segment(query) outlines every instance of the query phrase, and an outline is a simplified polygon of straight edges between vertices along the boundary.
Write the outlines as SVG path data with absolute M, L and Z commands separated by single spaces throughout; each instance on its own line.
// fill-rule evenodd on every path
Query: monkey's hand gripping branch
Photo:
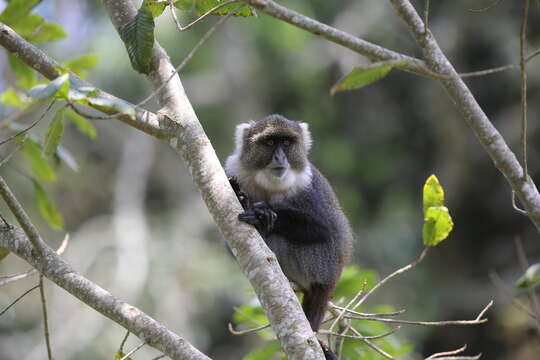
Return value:
M 260 202 L 252 203 L 247 195 L 240 189 L 240 185 L 235 177 L 229 178 L 230 183 L 245 211 L 238 216 L 239 220 L 249 224 L 255 226 L 257 229 L 263 236 L 271 232 L 272 229 L 277 218 L 277 214 L 272 209 L 268 203 L 264 202 Z

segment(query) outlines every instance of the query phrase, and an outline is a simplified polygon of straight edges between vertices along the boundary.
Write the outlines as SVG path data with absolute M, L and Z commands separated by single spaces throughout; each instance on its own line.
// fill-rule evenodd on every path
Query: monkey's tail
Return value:
M 326 285 L 317 283 L 311 285 L 309 290 L 305 291 L 302 305 L 304 312 L 314 332 L 317 332 L 319 329 L 327 308 L 329 300 L 334 288 L 332 285 Z
M 321 341 L 319 339 L 319 342 L 323 350 L 324 355 L 326 360 L 339 360 L 336 354 L 327 346 Z

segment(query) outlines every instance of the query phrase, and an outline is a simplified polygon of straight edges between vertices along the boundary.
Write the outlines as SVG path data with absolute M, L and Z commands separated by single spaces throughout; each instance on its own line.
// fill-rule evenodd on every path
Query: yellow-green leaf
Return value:
M 18 93 L 15 89 L 11 88 L 7 89 L 7 90 L 0 94 L 0 103 L 7 106 L 11 106 L 17 108 L 22 108 L 20 109 L 27 107 L 31 102 L 27 101 L 20 96 L 22 95 Z
M 83 78 L 87 77 L 87 70 L 93 68 L 97 65 L 99 61 L 99 56 L 92 54 L 87 54 L 77 57 L 66 62 L 64 62 L 64 66 L 77 75 Z
M 32 172 L 33 176 L 43 182 L 55 182 L 57 178 L 55 173 L 53 169 L 46 159 L 43 157 L 40 145 L 35 141 L 29 137 L 25 137 L 24 140 L 18 138 L 18 141 L 23 141 L 24 143 L 21 152 L 24 157 L 28 163 Z
M 64 125 L 63 121 L 64 117 L 64 108 L 61 108 L 56 114 L 47 129 L 45 137 L 45 142 L 43 148 L 43 154 L 47 157 L 49 157 L 56 153 L 57 148 L 60 143 L 64 130 Z
M 161 15 L 168 4 L 168 1 L 164 0 L 144 0 L 143 2 L 143 6 L 147 7 L 150 11 L 153 17 L 155 18 Z
M 120 351 L 119 351 L 115 353 L 115 360 L 120 360 L 124 359 L 124 358 L 126 354 Z M 132 360 L 132 358 L 130 357 L 128 357 L 124 360 Z
M 196 15 L 200 16 L 211 10 L 213 8 L 225 2 L 227 0 L 195 0 Z M 234 10 L 233 16 L 248 17 L 256 15 L 253 9 L 246 5 L 241 7 L 235 11 Z M 216 15 L 223 16 L 228 14 L 238 7 L 240 3 L 234 3 L 229 5 L 222 7 L 212 13 L 212 15 Z
M 522 288 L 529 288 L 534 286 L 540 283 L 540 263 L 536 263 L 536 264 L 531 265 L 526 271 L 524 275 L 518 279 L 516 283 L 517 287 Z
M 363 66 L 356 67 L 347 75 L 341 79 L 332 87 L 330 91 L 332 95 L 338 92 L 359 89 L 385 77 L 390 72 L 393 67 L 399 67 L 405 65 L 407 61 L 385 61 L 383 62 L 378 62 Z
M 451 217 L 447 208 L 443 206 L 439 206 L 437 207 L 429 207 L 425 213 L 423 229 L 423 241 L 425 246 L 434 246 L 447 238 L 453 227 L 453 223 Z
M 67 34 L 59 24 L 51 22 L 47 22 L 38 27 L 36 32 L 26 38 L 32 42 L 49 42 L 61 40 L 67 37 Z
M 64 227 L 64 223 L 63 218 L 61 214 L 58 210 L 56 206 L 49 198 L 46 192 L 42 186 L 38 182 L 34 180 L 33 182 L 34 188 L 34 193 L 38 204 L 38 208 L 41 215 L 53 229 L 58 230 L 62 230 Z
M 444 206 L 444 190 L 440 184 L 438 179 L 435 175 L 431 175 L 427 180 L 423 188 L 423 207 L 424 215 L 426 215 L 426 212 L 429 207 L 439 207 Z
M 86 135 L 90 138 L 93 139 L 96 137 L 97 133 L 96 129 L 92 123 L 87 119 L 80 115 L 76 113 L 71 109 L 66 110 L 66 114 L 80 132 Z
M 41 0 L 9 0 L 6 7 L 0 15 L 0 20 L 8 25 L 12 25 L 17 23 L 29 13 Z

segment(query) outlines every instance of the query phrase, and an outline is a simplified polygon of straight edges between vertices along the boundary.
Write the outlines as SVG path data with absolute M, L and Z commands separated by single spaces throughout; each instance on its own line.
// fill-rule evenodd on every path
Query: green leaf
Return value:
M 144 0 L 143 2 L 143 6 L 148 8 L 152 14 L 153 18 L 155 18 L 161 15 L 168 4 L 168 1 L 162 0 Z
M 68 61 L 63 64 L 66 68 L 82 78 L 86 78 L 87 74 L 87 70 L 93 68 L 97 65 L 99 61 L 99 56 L 92 54 L 86 54 L 75 58 Z
M 238 324 L 242 324 L 248 327 L 258 326 L 266 324 L 269 322 L 264 311 L 261 306 L 256 306 L 244 304 L 239 308 L 236 311 L 233 316 L 234 322 Z
M 251 352 L 242 359 L 245 360 L 264 360 L 273 359 L 277 353 L 281 351 L 280 343 L 276 340 L 274 340 L 267 343 L 263 346 Z
M 21 96 L 15 89 L 11 88 L 9 88 L 0 95 L 0 103 L 7 106 L 11 106 L 17 108 L 22 108 L 20 109 L 27 107 L 31 102 L 24 100 Z
M 195 0 L 196 15 L 200 16 L 204 14 L 225 1 L 226 0 Z M 253 9 L 246 5 L 241 7 L 232 14 L 234 16 L 246 17 L 255 16 L 255 13 Z M 228 14 L 238 7 L 240 3 L 233 3 L 231 4 L 220 8 L 212 13 L 212 15 L 216 15 L 223 16 Z
M 86 135 L 90 138 L 93 139 L 96 137 L 97 133 L 96 129 L 90 121 L 84 117 L 76 113 L 72 109 L 66 110 L 66 114 L 80 132 Z
M 47 22 L 38 27 L 36 31 L 31 35 L 27 37 L 27 40 L 38 43 L 39 42 L 48 42 L 56 41 L 66 38 L 67 34 L 59 24 L 51 22 Z
M 18 138 L 17 136 L 18 141 L 25 141 L 21 151 L 22 154 L 28 163 L 30 167 L 32 173 L 34 177 L 43 182 L 54 182 L 57 180 L 56 175 L 53 169 L 46 159 L 43 157 L 41 148 L 39 144 L 35 141 L 29 137 L 25 137 L 24 140 Z
M 26 15 L 14 24 L 11 25 L 16 32 L 23 37 L 28 40 L 31 36 L 39 31 L 39 27 L 46 21 L 42 17 L 36 14 L 31 13 Z
M 122 360 L 125 356 L 126 354 L 120 351 L 115 353 L 115 360 Z M 132 360 L 132 358 L 130 357 L 128 357 L 124 360 Z
M 16 77 L 17 83 L 22 89 L 27 90 L 34 86 L 36 82 L 36 75 L 33 69 L 20 60 L 16 57 L 8 53 L 8 61 L 11 69 Z
M 64 125 L 63 121 L 64 117 L 64 108 L 61 108 L 56 114 L 47 129 L 45 137 L 45 142 L 43 148 L 43 153 L 46 157 L 50 157 L 56 153 L 57 148 L 60 143 L 64 130 Z
M 423 231 L 423 241 L 425 246 L 435 246 L 443 240 L 447 238 L 453 227 L 453 223 L 451 217 L 447 208 L 443 206 L 436 207 L 429 207 L 425 213 Z
M 9 0 L 8 4 L 4 10 L 0 15 L 0 21 L 6 23 L 4 24 L 11 25 L 16 23 L 19 21 L 33 9 L 42 0 Z
M 53 229 L 58 230 L 62 230 L 64 227 L 64 223 L 63 218 L 60 212 L 59 212 L 55 203 L 50 200 L 45 190 L 37 181 L 33 180 L 34 188 L 34 192 L 38 205 L 39 210 L 41 215 Z
M 517 280 L 516 285 L 517 287 L 522 288 L 530 288 L 540 283 L 540 263 L 536 263 L 536 264 L 531 265 L 526 271 L 524 275 Z
M 119 33 L 125 45 L 133 68 L 137 71 L 146 74 L 150 71 L 150 64 L 154 40 L 154 22 L 151 10 L 143 5 L 139 10 L 136 16 L 122 27 Z
M 58 99 L 63 100 L 68 99 L 69 89 L 69 74 L 65 74 L 58 77 L 52 81 L 48 84 L 44 84 L 35 86 L 28 91 L 29 95 L 39 100 L 43 100 L 49 98 L 54 97 L 54 99 Z
M 341 79 L 332 87 L 330 91 L 332 95 L 338 92 L 359 89 L 385 77 L 390 72 L 393 67 L 399 67 L 405 65 L 407 61 L 386 61 L 382 62 L 378 62 L 363 66 L 358 67 L 354 69 L 347 75 Z
M 438 179 L 435 175 L 431 175 L 426 181 L 423 188 L 423 210 L 425 215 L 427 210 L 430 207 L 437 207 L 444 206 L 444 190 L 440 184 Z
M 90 97 L 86 99 L 90 105 L 95 106 L 99 109 L 106 111 L 112 111 L 127 115 L 134 119 L 135 119 L 135 108 L 130 104 L 119 99 L 101 98 L 94 98 Z

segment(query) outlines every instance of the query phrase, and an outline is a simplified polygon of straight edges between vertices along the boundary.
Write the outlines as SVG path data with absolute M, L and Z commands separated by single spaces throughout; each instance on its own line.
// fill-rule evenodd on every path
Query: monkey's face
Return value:
M 307 128 L 307 124 L 303 124 L 289 120 L 279 115 L 271 115 L 265 119 L 247 124 L 242 129 L 241 138 L 237 139 L 241 144 L 240 161 L 243 168 L 249 171 L 254 171 L 256 182 L 268 190 L 282 191 L 295 184 L 298 177 L 303 175 L 308 169 L 308 162 L 307 157 L 311 141 Z

